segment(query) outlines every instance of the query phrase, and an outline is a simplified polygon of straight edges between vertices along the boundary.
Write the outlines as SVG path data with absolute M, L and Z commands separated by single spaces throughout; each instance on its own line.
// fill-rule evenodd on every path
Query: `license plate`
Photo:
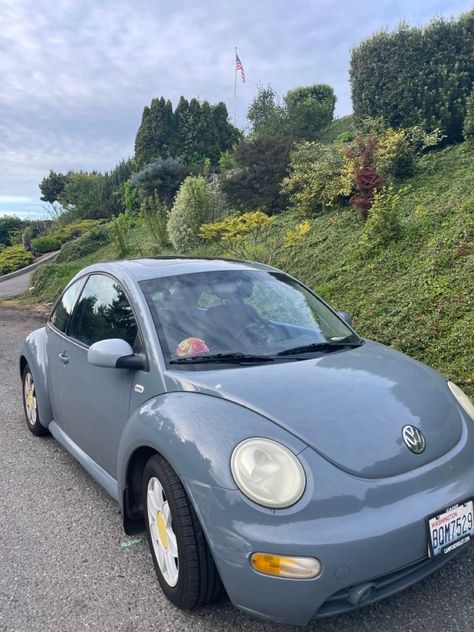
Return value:
M 447 554 L 461 546 L 469 541 L 474 533 L 474 502 L 471 500 L 450 507 L 440 514 L 428 518 L 428 528 L 430 540 L 430 553 L 432 557 L 442 553 Z

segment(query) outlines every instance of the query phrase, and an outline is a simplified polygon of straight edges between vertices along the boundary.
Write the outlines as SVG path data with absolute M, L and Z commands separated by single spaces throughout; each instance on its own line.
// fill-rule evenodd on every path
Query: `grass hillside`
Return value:
M 399 192 L 399 208 L 402 227 L 401 237 L 388 245 L 382 254 L 370 258 L 362 257 L 358 251 L 362 225 L 353 209 L 340 210 L 311 220 L 312 229 L 284 267 L 319 293 L 335 307 L 352 313 L 356 327 L 362 335 L 393 346 L 438 369 L 474 397 L 474 154 L 463 145 L 456 145 L 420 158 L 415 176 L 405 181 Z M 45 265 L 36 272 L 33 278 L 34 289 L 22 302 L 51 303 L 74 273 L 90 262 L 114 259 L 111 244 L 105 244 L 78 260 Z M 132 251 L 135 256 L 158 254 L 149 237 L 138 227 L 131 234 Z M 213 246 L 202 246 L 196 254 L 214 255 Z M 291 219 L 284 215 L 277 220 L 282 226 Z

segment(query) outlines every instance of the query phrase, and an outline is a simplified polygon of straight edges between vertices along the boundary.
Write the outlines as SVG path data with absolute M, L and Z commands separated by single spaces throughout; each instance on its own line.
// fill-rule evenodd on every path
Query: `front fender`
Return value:
M 46 328 L 42 327 L 29 334 L 21 346 L 20 355 L 20 368 L 22 367 L 21 358 L 25 358 L 30 368 L 34 382 L 41 425 L 47 427 L 53 418 L 52 410 L 48 390 L 48 368 L 47 341 Z
M 307 447 L 304 443 L 268 419 L 238 404 L 210 395 L 193 392 L 172 392 L 163 394 L 149 400 L 133 413 L 124 429 L 119 447 L 117 472 L 120 499 L 126 486 L 128 466 L 135 450 L 145 447 L 153 448 L 167 460 L 187 487 L 186 481 L 195 481 L 205 485 L 228 489 L 236 489 L 230 468 L 230 458 L 233 450 L 240 441 L 253 436 L 265 436 L 280 442 L 297 454 Z

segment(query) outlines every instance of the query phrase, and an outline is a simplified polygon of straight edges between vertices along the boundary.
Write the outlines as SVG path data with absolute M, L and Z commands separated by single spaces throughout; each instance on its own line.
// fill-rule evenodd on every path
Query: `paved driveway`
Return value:
M 9 278 L 5 279 L 0 276 L 0 299 L 5 298 L 10 298 L 18 296 L 24 293 L 30 286 L 31 276 L 35 268 L 43 263 L 54 260 L 58 254 L 58 251 L 52 253 L 48 253 L 38 258 L 35 263 L 25 268 L 25 272 Z
M 260 621 L 237 611 L 226 601 L 193 613 L 180 612 L 164 599 L 155 580 L 150 556 L 143 538 L 129 538 L 123 534 L 118 506 L 52 438 L 37 439 L 28 432 L 23 417 L 17 368 L 17 349 L 24 336 L 42 323 L 30 317 L 0 310 L 0 631 L 5 632 L 65 631 L 140 632 L 242 630 L 260 632 L 283 631 L 291 628 Z M 350 615 L 315 622 L 305 629 L 314 632 L 419 632 L 474 631 L 474 550 L 470 548 L 432 577 L 394 597 Z

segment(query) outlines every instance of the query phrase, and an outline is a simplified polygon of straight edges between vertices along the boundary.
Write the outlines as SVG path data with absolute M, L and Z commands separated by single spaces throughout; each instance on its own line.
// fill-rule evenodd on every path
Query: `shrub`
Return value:
M 58 240 L 62 243 L 78 237 L 90 230 L 101 223 L 101 220 L 84 219 L 79 221 L 61 226 L 53 225 L 52 229 L 48 231 L 47 236 Z
M 285 208 L 287 201 L 285 197 L 281 195 L 280 182 L 288 173 L 290 145 L 288 141 L 276 137 L 267 136 L 249 140 L 244 140 L 236 147 L 235 154 L 236 167 L 225 172 L 221 181 L 222 189 L 231 207 L 241 211 L 249 211 L 258 210 L 263 211 L 270 215 L 280 212 Z
M 148 164 L 130 178 L 129 184 L 137 189 L 141 197 L 158 193 L 161 199 L 170 207 L 177 192 L 182 182 L 189 174 L 189 167 L 179 158 L 158 158 Z
M 58 263 L 74 261 L 75 260 L 90 254 L 109 241 L 109 238 L 106 226 L 98 226 L 76 239 L 65 244 L 58 255 L 56 260 Z
M 383 181 L 375 166 L 375 153 L 378 142 L 375 137 L 370 136 L 366 138 L 357 137 L 355 148 L 347 153 L 348 157 L 354 161 L 354 166 L 355 194 L 351 197 L 350 201 L 353 207 L 356 208 L 361 219 L 366 220 L 368 216 L 368 212 L 372 205 L 375 193 L 383 187 Z
M 268 216 L 260 211 L 229 217 L 219 222 L 202 225 L 200 229 L 200 235 L 205 239 L 212 241 L 222 253 L 242 259 L 261 261 L 270 264 L 277 258 L 280 265 L 288 265 L 291 254 L 291 249 L 299 245 L 301 241 L 312 228 L 307 220 L 291 227 L 286 227 L 283 233 L 276 228 L 276 218 Z
M 168 216 L 168 212 L 166 207 L 157 194 L 145 198 L 140 207 L 140 219 L 143 226 L 152 236 L 154 240 L 159 247 L 164 247 L 168 242 L 167 226 Z
M 116 256 L 120 258 L 126 258 L 130 253 L 131 248 L 130 237 L 130 231 L 132 223 L 130 216 L 127 211 L 114 218 L 108 225 L 108 230 L 114 249 Z
M 471 144 L 474 144 L 474 86 L 473 89 L 468 97 L 466 101 L 466 115 L 464 120 L 463 129 L 463 135 L 466 141 L 467 141 Z
M 363 228 L 360 239 L 360 245 L 361 253 L 369 256 L 376 254 L 382 250 L 391 242 L 399 238 L 401 234 L 401 227 L 399 213 L 400 197 L 400 193 L 394 193 L 391 188 L 385 188 L 374 193 L 372 205 L 370 209 L 370 214 Z
M 215 194 L 203 176 L 194 177 L 190 176 L 182 184 L 177 194 L 169 216 L 168 225 L 168 233 L 174 248 L 180 251 L 185 251 L 197 245 L 200 241 L 199 228 L 202 224 L 218 220 L 218 201 Z
M 61 249 L 61 241 L 49 235 L 44 235 L 31 240 L 31 246 L 34 252 L 40 253 L 40 254 L 52 252 Z
M 315 142 L 303 142 L 291 153 L 290 166 L 290 174 L 282 181 L 282 188 L 289 196 L 293 209 L 303 216 L 310 216 L 331 208 L 350 196 L 353 186 L 353 166 L 340 145 L 336 144 L 323 144 Z
M 388 129 L 382 136 L 379 141 L 376 149 L 375 160 L 377 168 L 382 177 L 387 179 L 396 178 L 400 179 L 413 175 L 415 164 L 415 153 L 409 139 L 408 132 L 403 129 L 396 130 Z
M 18 270 L 28 265 L 33 261 L 33 257 L 31 253 L 25 251 L 22 245 L 16 245 L 4 248 L 0 253 L 0 273 L 5 274 Z

